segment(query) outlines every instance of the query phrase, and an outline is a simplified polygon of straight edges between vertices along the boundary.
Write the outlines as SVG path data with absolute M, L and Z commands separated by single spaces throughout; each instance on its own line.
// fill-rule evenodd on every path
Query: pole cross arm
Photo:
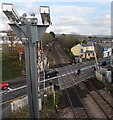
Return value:
M 41 38 L 49 25 L 33 25 L 35 26 L 31 26 L 31 30 L 32 42 L 35 43 L 36 41 L 40 41 Z
M 26 32 L 25 27 L 19 26 L 21 25 L 13 24 L 9 23 L 10 27 L 12 28 L 14 32 L 17 36 L 22 42 L 23 44 L 28 38 L 25 32 L 25 30 Z
M 48 26 L 49 28 L 49 25 L 48 25 L 31 25 L 30 27 L 31 31 L 32 43 L 35 43 L 40 40 L 44 33 Z M 25 43 L 28 38 L 26 32 L 26 25 L 22 26 L 21 25 L 13 24 L 9 23 L 10 26 L 13 30 L 17 36 L 22 42 L 23 43 Z

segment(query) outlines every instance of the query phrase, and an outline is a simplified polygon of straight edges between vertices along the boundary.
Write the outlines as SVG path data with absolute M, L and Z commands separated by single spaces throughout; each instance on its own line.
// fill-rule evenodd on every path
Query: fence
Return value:
M 96 70 L 96 78 L 101 81 L 103 80 L 103 76 L 98 72 Z
M 28 104 L 28 96 L 25 97 L 17 100 L 16 100 L 12 102 L 11 103 L 11 110 L 12 112 L 22 108 L 23 107 Z
M 11 113 L 22 108 L 23 107 L 28 104 L 28 96 L 21 98 L 11 102 L 12 103 L 5 104 L 5 107 L 3 104 L 3 108 L 1 104 L 0 108 L 1 106 L 2 108 L 2 111 L 0 112 L 0 116 L 2 116 L 2 118 L 8 118 Z M 48 94 L 52 92 L 53 88 L 53 86 L 50 86 L 46 88 L 46 94 Z M 43 109 L 42 108 L 42 101 L 43 97 L 41 99 L 41 96 L 39 96 L 39 110 Z M 44 95 L 44 90 L 42 90 L 41 92 L 40 90 L 40 95 L 44 96 L 42 95 Z
M 2 118 L 8 118 L 11 113 L 22 108 L 23 107 L 28 104 L 28 96 L 25 97 L 20 99 L 18 99 L 14 101 L 13 101 L 3 108 L 2 109 L 1 113 L 0 111 L 0 116 L 2 116 Z M 42 108 L 42 101 L 40 97 L 39 99 L 39 110 L 43 109 Z

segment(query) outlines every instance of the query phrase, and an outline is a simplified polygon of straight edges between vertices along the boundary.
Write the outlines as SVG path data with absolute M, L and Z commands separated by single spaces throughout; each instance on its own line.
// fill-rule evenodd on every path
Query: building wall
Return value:
M 94 46 L 88 46 L 87 45 L 86 50 L 93 51 L 94 51 Z
M 75 46 L 76 47 L 71 48 L 71 52 L 72 52 L 74 56 L 80 56 L 81 54 L 82 58 L 84 58 L 89 59 L 93 57 L 94 57 L 93 53 L 89 54 L 91 55 L 87 54 L 85 56 L 84 52 L 87 50 L 92 51 L 94 51 L 94 47 L 92 46 L 87 46 L 83 47 L 83 46 L 79 44 Z
M 99 44 L 95 44 L 95 49 L 97 57 L 98 58 L 103 58 L 103 49 Z
M 89 59 L 94 58 L 94 54 L 92 53 L 88 54 L 87 52 L 86 54 L 84 54 L 82 58 L 84 58 Z
M 81 54 L 81 49 L 85 49 L 79 44 L 77 45 L 76 46 L 71 48 L 71 52 L 72 52 L 74 56 L 80 56 Z
M 111 56 L 111 48 L 107 48 L 107 50 L 105 51 L 103 51 L 103 57 L 107 57 Z
M 113 39 L 111 43 L 112 44 L 111 53 L 111 65 L 113 68 Z
M 100 45 L 99 44 L 95 44 L 95 46 L 96 54 L 98 58 L 102 58 L 111 56 L 111 48 L 107 48 L 109 47 L 104 48 Z

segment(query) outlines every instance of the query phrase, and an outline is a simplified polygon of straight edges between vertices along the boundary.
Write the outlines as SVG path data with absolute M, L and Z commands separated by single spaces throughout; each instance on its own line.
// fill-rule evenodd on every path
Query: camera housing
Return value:
M 7 17 L 11 23 L 19 23 L 20 19 L 19 20 L 19 15 L 15 9 L 13 5 L 14 4 L 4 3 L 2 5 L 2 10 Z

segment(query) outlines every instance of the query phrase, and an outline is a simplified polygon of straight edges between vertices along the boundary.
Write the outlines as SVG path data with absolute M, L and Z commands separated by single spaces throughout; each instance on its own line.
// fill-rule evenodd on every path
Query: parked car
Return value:
M 9 87 L 9 83 L 4 82 L 0 82 L 0 89 L 5 90 Z
M 47 69 L 43 72 L 45 72 L 45 78 L 48 78 L 57 76 L 59 73 L 59 72 L 53 69 Z
M 99 66 L 106 66 L 107 62 L 104 60 L 100 62 L 99 61 Z
M 81 74 L 81 70 L 79 69 L 78 69 L 74 72 L 76 76 L 77 75 L 80 75 Z

